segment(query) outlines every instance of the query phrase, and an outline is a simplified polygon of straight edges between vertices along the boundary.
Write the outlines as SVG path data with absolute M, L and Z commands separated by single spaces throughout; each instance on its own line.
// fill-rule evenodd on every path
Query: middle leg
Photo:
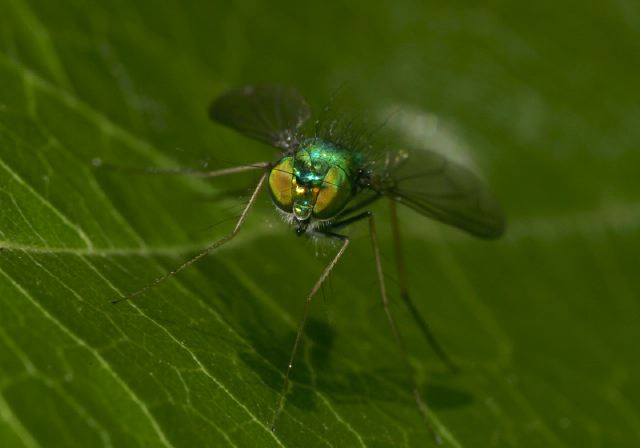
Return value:
M 378 278 L 382 304 L 396 344 L 400 353 L 407 370 L 411 377 L 412 383 L 412 391 L 417 407 L 422 415 L 428 430 L 432 435 L 437 445 L 441 445 L 442 441 L 440 435 L 435 431 L 428 413 L 427 407 L 421 396 L 413 368 L 410 363 L 406 347 L 390 309 L 386 289 L 383 270 L 374 218 L 371 213 L 369 216 L 369 227 L 374 258 Z
M 368 219 L 372 247 L 374 254 L 374 258 L 379 285 L 381 301 L 395 342 L 412 382 L 412 394 L 419 410 L 422 415 L 426 425 L 436 444 L 440 445 L 442 442 L 440 435 L 435 431 L 428 413 L 428 409 L 421 396 L 414 371 L 410 363 L 406 347 L 389 306 L 389 301 L 387 296 L 383 270 L 374 218 L 372 212 L 368 210 L 366 211 L 333 224 L 326 230 L 328 231 L 342 228 L 353 223 L 364 219 Z

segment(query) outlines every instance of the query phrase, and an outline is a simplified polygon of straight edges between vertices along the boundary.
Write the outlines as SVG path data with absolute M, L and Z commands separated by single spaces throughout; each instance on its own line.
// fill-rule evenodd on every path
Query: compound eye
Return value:
M 269 176 L 269 190 L 273 201 L 277 207 L 286 212 L 291 213 L 293 204 L 293 197 L 292 193 L 293 187 L 293 157 L 288 156 L 281 159 L 272 169 Z
M 326 173 L 313 210 L 314 216 L 319 219 L 329 219 L 335 216 L 344 208 L 351 198 L 351 185 L 344 170 L 336 166 L 332 166 Z

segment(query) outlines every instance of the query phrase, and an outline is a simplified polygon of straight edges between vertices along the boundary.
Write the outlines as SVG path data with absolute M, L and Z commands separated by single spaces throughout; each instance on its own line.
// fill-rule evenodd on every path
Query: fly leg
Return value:
M 419 390 L 413 369 L 409 361 L 407 350 L 389 306 L 381 259 L 374 218 L 371 211 L 365 211 L 358 214 L 335 223 L 330 226 L 328 230 L 336 230 L 358 221 L 365 219 L 369 219 L 369 228 L 374 258 L 379 284 L 380 294 L 383 307 L 393 335 L 394 340 L 407 370 L 411 377 L 412 383 L 412 395 L 430 433 L 431 433 L 436 444 L 440 445 L 443 442 L 440 436 L 434 429 L 429 416 L 427 407 L 422 398 Z M 335 235 L 329 232 L 320 232 L 324 234 Z
M 392 233 L 396 257 L 396 263 L 401 296 L 412 317 L 420 329 L 424 337 L 435 353 L 451 372 L 457 372 L 459 369 L 447 354 L 434 335 L 426 321 L 420 314 L 409 294 L 407 272 L 403 254 L 396 208 L 396 203 L 391 199 L 390 204 Z
M 441 437 L 434 429 L 429 416 L 427 408 L 421 396 L 413 369 L 411 366 L 405 345 L 395 321 L 391 313 L 387 296 L 382 265 L 375 224 L 373 215 L 369 212 L 369 227 L 376 268 L 381 296 L 382 304 L 394 337 L 395 342 L 401 354 L 404 363 L 411 376 L 413 384 L 412 387 L 412 393 L 429 431 L 438 445 L 442 443 Z
M 274 412 L 271 423 L 271 430 L 275 432 L 277 420 L 284 406 L 285 398 L 289 384 L 290 373 L 292 369 L 294 360 L 304 329 L 308 315 L 312 298 L 317 292 L 344 253 L 350 242 L 348 237 L 328 232 L 321 232 L 325 236 L 336 239 L 342 242 L 340 248 L 332 260 L 325 268 L 321 275 L 316 282 L 307 297 L 305 303 L 301 320 L 297 332 L 294 344 L 290 356 L 285 375 L 283 385 L 278 400 L 277 406 Z
M 103 168 L 125 172 L 130 174 L 147 175 L 163 175 L 184 176 L 210 178 L 223 176 L 258 169 L 264 169 L 272 165 L 270 162 L 261 162 L 216 170 L 198 170 L 186 168 L 172 168 L 150 167 L 138 168 L 118 166 L 105 162 L 100 159 L 94 159 L 92 162 L 95 168 Z
M 209 245 L 199 253 L 181 264 L 169 272 L 156 279 L 146 286 L 134 292 L 130 293 L 115 300 L 111 303 L 118 303 L 123 301 L 132 299 L 141 294 L 167 280 L 199 260 L 213 251 L 231 240 L 237 235 L 249 212 L 255 203 L 258 195 L 263 186 L 269 172 L 264 172 L 261 177 L 248 202 L 242 212 L 234 228 L 231 232 Z

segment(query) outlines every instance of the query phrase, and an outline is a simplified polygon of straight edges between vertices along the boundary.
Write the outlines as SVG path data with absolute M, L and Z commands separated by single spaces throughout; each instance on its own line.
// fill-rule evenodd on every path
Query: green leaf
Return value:
M 251 82 L 275 82 L 297 86 L 319 110 L 343 82 L 344 97 L 375 119 L 400 111 L 389 125 L 416 141 L 469 163 L 485 176 L 510 220 L 505 239 L 483 243 L 405 210 L 401 211 L 412 295 L 462 372 L 449 374 L 428 347 L 398 297 L 385 203 L 375 207 L 392 304 L 434 425 L 448 447 L 636 446 L 640 439 L 640 409 L 637 251 L 640 223 L 638 88 L 640 10 L 633 3 L 574 2 L 495 3 L 487 7 L 407 1 L 358 8 L 353 2 L 232 2 L 121 1 L 86 4 L 80 1 L 0 0 L 0 393 L 0 446 L 324 446 L 428 446 L 434 443 L 412 399 L 410 379 L 395 348 L 380 302 L 366 225 L 353 226 L 353 243 L 315 303 L 293 371 L 293 386 L 274 434 L 269 427 L 306 294 L 337 248 L 330 243 L 314 245 L 283 225 L 265 194 L 235 240 L 171 280 L 128 303 L 113 306 L 110 300 L 146 285 L 230 230 L 257 178 L 255 172 L 206 182 L 187 178 L 135 175 L 93 167 L 93 158 L 129 167 L 163 166 L 220 167 L 273 159 L 274 151 L 208 122 L 205 108 L 225 88 Z

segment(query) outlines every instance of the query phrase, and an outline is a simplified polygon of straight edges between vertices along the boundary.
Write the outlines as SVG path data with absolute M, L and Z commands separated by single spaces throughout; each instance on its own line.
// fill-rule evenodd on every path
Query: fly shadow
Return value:
M 340 343 L 336 331 L 326 320 L 311 317 L 307 322 L 298 357 L 294 361 L 291 377 L 292 387 L 286 402 L 301 409 L 314 409 L 317 405 L 316 390 L 338 402 L 354 402 L 375 401 L 393 403 L 405 403 L 409 406 L 415 406 L 410 397 L 412 380 L 403 369 L 393 367 L 394 361 L 389 359 L 389 368 L 371 370 L 365 366 L 358 366 L 348 360 L 335 356 L 335 345 Z M 273 306 L 255 299 L 255 293 L 240 282 L 226 282 L 225 287 L 217 291 L 216 308 L 250 345 L 252 349 L 238 352 L 239 359 L 259 376 L 264 384 L 277 393 L 281 391 L 283 374 L 289 360 L 290 351 L 296 334 L 295 323 L 288 318 L 274 319 Z M 469 405 L 473 400 L 473 396 L 459 386 L 450 384 L 454 374 L 448 373 L 443 367 L 442 372 L 432 376 L 422 391 L 430 407 L 434 409 L 452 408 Z M 216 272 L 216 277 L 225 279 L 236 278 L 226 263 L 209 258 L 197 268 L 207 272 Z M 205 328 L 192 328 L 193 331 L 206 332 Z M 296 316 L 295 309 L 290 315 Z

